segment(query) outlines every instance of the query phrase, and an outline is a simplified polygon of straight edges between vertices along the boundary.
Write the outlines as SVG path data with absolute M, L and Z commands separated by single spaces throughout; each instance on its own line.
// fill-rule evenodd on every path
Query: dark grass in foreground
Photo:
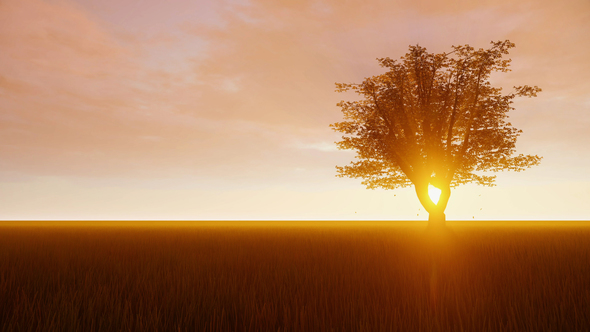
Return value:
M 419 227 L 391 227 L 385 224 L 371 227 L 284 227 L 102 228 L 0 227 L 0 319 L 2 331 L 356 331 L 468 330 L 473 331 L 590 331 L 590 228 L 586 222 L 574 227 L 452 227 L 455 234 L 441 240 Z

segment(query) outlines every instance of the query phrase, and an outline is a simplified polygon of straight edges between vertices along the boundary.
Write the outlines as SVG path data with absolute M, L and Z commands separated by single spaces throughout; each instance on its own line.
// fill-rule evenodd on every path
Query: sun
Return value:
M 428 191 L 429 196 L 433 202 L 434 204 L 438 204 L 439 199 L 441 194 L 441 190 L 440 189 L 429 184 Z

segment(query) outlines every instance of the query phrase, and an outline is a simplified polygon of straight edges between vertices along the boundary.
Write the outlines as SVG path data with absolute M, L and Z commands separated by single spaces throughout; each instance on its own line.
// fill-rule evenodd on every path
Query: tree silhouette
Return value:
M 517 96 L 534 97 L 541 89 L 536 86 L 516 86 L 514 92 L 503 96 L 501 87 L 493 87 L 488 80 L 492 72 L 508 72 L 511 59 L 502 59 L 515 44 L 507 41 L 491 42 L 491 48 L 476 50 L 469 45 L 453 46 L 451 52 L 439 54 L 428 53 L 424 47 L 410 45 L 409 52 L 398 61 L 387 58 L 377 58 L 381 66 L 388 69 L 387 73 L 367 78 L 360 84 L 335 83 L 337 93 L 351 90 L 363 97 L 358 101 L 342 101 L 338 104 L 343 112 L 345 121 L 329 125 L 335 130 L 345 134 L 337 144 L 338 148 L 357 151 L 357 160 L 337 169 L 340 177 L 364 178 L 363 184 L 372 189 L 379 187 L 389 189 L 414 185 L 418 199 L 429 215 L 429 226 L 445 224 L 445 211 L 450 195 L 450 187 L 472 182 L 486 186 L 492 186 L 496 176 L 482 175 L 482 171 L 497 171 L 506 169 L 517 171 L 539 164 L 541 157 L 534 155 L 515 155 L 515 142 L 522 131 L 515 128 L 507 120 L 513 99 Z M 436 204 L 428 195 L 429 184 L 441 190 L 440 198 Z

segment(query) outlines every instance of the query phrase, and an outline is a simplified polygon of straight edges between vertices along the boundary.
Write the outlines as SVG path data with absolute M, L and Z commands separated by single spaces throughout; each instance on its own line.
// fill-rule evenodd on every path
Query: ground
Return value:
M 16 223 L 2 222 L 0 228 L 0 331 L 197 331 L 458 331 L 559 331 L 590 330 L 590 222 L 448 222 L 448 232 L 434 233 L 426 230 L 426 222 L 324 222 L 176 223 L 169 227 L 167 223 L 77 224 Z

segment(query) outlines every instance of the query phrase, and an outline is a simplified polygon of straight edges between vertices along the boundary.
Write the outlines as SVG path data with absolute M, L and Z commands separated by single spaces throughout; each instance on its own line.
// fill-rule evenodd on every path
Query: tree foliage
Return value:
M 440 188 L 451 187 L 467 183 L 492 186 L 496 176 L 482 174 L 483 171 L 513 170 L 518 171 L 539 164 L 541 157 L 534 155 L 515 154 L 515 142 L 522 131 L 515 128 L 507 120 L 514 98 L 518 96 L 534 97 L 541 89 L 536 86 L 517 86 L 510 94 L 502 94 L 502 89 L 491 85 L 489 81 L 492 72 L 508 72 L 511 59 L 503 59 L 514 44 L 507 40 L 491 43 L 491 48 L 477 50 L 468 45 L 453 47 L 450 53 L 434 54 L 419 46 L 410 46 L 409 52 L 398 61 L 387 58 L 378 58 L 380 65 L 389 71 L 383 74 L 367 78 L 361 84 L 336 83 L 336 91 L 341 92 L 352 90 L 362 97 L 357 101 L 343 101 L 339 103 L 344 116 L 344 121 L 329 125 L 336 131 L 343 133 L 342 141 L 337 142 L 338 148 L 356 151 L 358 159 L 347 166 L 337 167 L 340 177 L 364 178 L 363 184 L 372 189 L 379 187 L 389 189 L 414 185 L 418 188 L 432 184 Z

